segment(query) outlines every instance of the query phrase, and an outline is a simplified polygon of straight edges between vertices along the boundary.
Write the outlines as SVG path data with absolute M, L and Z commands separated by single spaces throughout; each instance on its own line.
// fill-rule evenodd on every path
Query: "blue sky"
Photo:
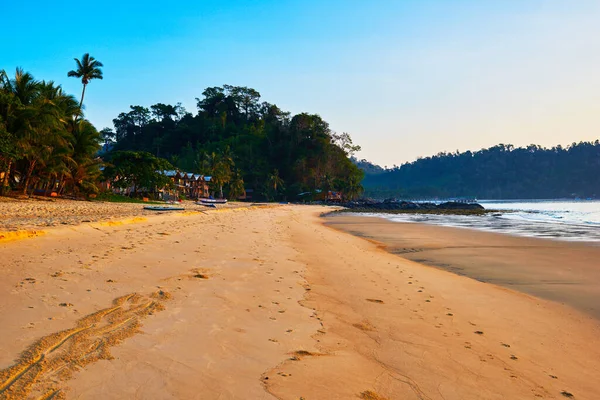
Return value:
M 206 87 L 227 84 L 257 88 L 264 99 L 294 113 L 303 112 L 319 113 L 337 132 L 347 131 L 364 150 L 358 156 L 389 166 L 444 151 L 474 150 L 500 143 L 553 145 L 600 138 L 600 15 L 600 2 L 583 0 L 391 1 L 315 0 L 293 1 L 107 1 L 99 2 L 28 1 L 26 10 L 17 2 L 8 2 L 1 7 L 4 15 L 0 45 L 0 67 L 10 71 L 20 65 L 40 79 L 54 80 L 79 97 L 81 88 L 78 80 L 66 78 L 66 72 L 74 67 L 73 58 L 88 52 L 104 63 L 105 80 L 91 82 L 86 95 L 87 117 L 99 128 L 112 125 L 112 119 L 131 105 L 181 102 L 190 111 L 195 112 L 195 100 Z

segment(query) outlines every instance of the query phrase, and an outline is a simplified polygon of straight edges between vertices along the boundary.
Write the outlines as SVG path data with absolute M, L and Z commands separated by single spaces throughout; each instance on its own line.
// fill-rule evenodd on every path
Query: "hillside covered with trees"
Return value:
M 354 145 L 348 133 L 336 134 L 319 115 L 303 113 L 293 116 L 273 104 L 262 101 L 259 92 L 250 88 L 226 85 L 207 88 L 197 100 L 196 113 L 187 112 L 181 105 L 155 104 L 148 107 L 134 105 L 113 120 L 114 129 L 106 128 L 99 132 L 85 117 L 83 104 L 88 83 L 103 78 L 102 63 L 85 53 L 81 59 L 75 59 L 76 68 L 64 75 L 82 80 L 82 91 L 80 99 L 64 92 L 61 86 L 52 81 L 38 80 L 20 68 L 12 75 L 0 69 L 0 194 L 16 191 L 23 194 L 68 194 L 80 196 L 98 193 L 101 182 L 111 182 L 113 187 L 137 187 L 149 195 L 172 182 L 161 172 L 175 168 L 187 172 L 211 176 L 211 194 L 220 197 L 236 198 L 252 188 L 254 200 L 309 200 L 322 197 L 328 191 L 341 191 L 345 198 L 354 198 L 362 192 L 363 172 L 349 160 L 360 147 Z
M 398 197 L 413 198 L 436 197 L 473 197 L 483 199 L 539 199 L 562 198 L 596 198 L 600 196 L 600 141 L 574 143 L 567 147 L 557 146 L 550 148 L 545 148 L 535 145 L 517 148 L 511 145 L 502 144 L 474 152 L 441 153 L 431 157 L 422 158 L 395 168 L 372 174 L 368 173 L 373 167 L 368 168 L 363 183 L 366 195 L 377 198 Z
M 347 198 L 357 197 L 362 191 L 361 182 L 364 173 L 350 161 L 349 157 L 360 148 L 354 145 L 348 133 L 336 134 L 319 115 L 303 113 L 293 116 L 273 104 L 261 101 L 260 93 L 252 88 L 225 85 L 205 89 L 198 101 L 195 114 L 186 111 L 181 105 L 155 104 L 149 107 L 131 106 L 129 111 L 120 113 L 113 121 L 115 130 L 106 129 L 101 132 L 111 151 L 104 156 L 109 162 L 122 152 L 144 152 L 167 160 L 174 166 L 184 171 L 212 176 L 212 183 L 215 195 L 222 193 L 227 197 L 236 198 L 245 188 L 254 190 L 254 198 L 300 200 L 331 190 L 342 191 Z

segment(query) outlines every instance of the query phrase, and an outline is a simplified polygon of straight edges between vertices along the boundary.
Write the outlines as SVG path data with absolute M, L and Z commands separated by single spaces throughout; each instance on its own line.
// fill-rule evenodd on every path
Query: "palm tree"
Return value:
M 74 191 L 97 192 L 97 188 L 95 182 L 100 174 L 100 161 L 94 155 L 100 148 L 100 142 L 101 138 L 100 134 L 89 121 L 82 119 L 76 123 L 71 139 L 71 145 L 73 149 L 72 161 L 69 174 L 67 175 L 70 179 L 70 185 Z
M 362 178 L 360 174 L 353 174 L 349 176 L 343 188 L 343 195 L 346 200 L 353 200 L 360 196 L 364 192 L 364 188 L 361 184 L 361 180 Z
M 233 167 L 235 166 L 230 148 L 227 146 L 224 151 L 216 153 L 215 152 L 206 155 L 206 159 L 209 171 L 212 176 L 212 183 L 215 188 L 219 190 L 219 198 L 223 198 L 223 186 L 231 181 Z
M 92 79 L 103 79 L 103 71 L 99 68 L 104 67 L 102 63 L 89 55 L 89 53 L 85 53 L 80 60 L 76 58 L 74 59 L 77 64 L 77 69 L 68 72 L 68 77 L 73 77 L 80 78 L 83 85 L 83 88 L 79 108 L 81 110 L 83 103 L 86 87 Z
M 275 198 L 278 194 L 278 189 L 283 188 L 284 182 L 280 176 L 279 177 L 279 173 L 278 169 L 274 169 L 273 173 L 269 175 L 268 180 L 269 184 L 269 188 L 273 190 Z
M 244 181 L 240 173 L 240 171 L 236 171 L 230 184 L 229 191 L 229 195 L 230 199 L 234 200 L 245 194 L 245 186 Z

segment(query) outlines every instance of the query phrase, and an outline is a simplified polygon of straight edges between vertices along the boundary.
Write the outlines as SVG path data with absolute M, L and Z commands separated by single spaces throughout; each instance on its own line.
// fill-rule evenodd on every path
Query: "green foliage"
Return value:
M 17 187 L 25 193 L 36 189 L 45 191 L 70 192 L 75 194 L 97 192 L 95 181 L 99 174 L 98 161 L 94 159 L 98 148 L 99 134 L 86 119 L 77 119 L 81 116 L 81 109 L 74 97 L 65 93 L 60 86 L 51 81 L 38 81 L 29 73 L 17 68 L 13 77 L 4 71 L 0 71 L 0 169 L 4 174 L 4 180 L 0 184 L 1 189 L 8 186 Z
M 103 79 L 103 73 L 101 69 L 104 65 L 102 63 L 89 55 L 89 53 L 85 53 L 80 60 L 76 58 L 74 59 L 76 63 L 77 68 L 68 72 L 67 76 L 81 79 L 83 87 L 82 93 L 79 105 L 79 109 L 80 113 L 83 104 L 86 88 L 90 81 L 94 79 Z
M 363 182 L 368 196 L 381 198 L 394 197 L 414 198 L 419 197 L 470 197 L 486 199 L 541 199 L 579 197 L 583 198 L 600 196 L 600 141 L 593 142 L 579 142 L 567 147 L 557 146 L 549 148 L 533 145 L 521 148 L 502 144 L 475 152 L 453 153 L 441 153 L 435 156 L 424 158 L 387 170 L 383 173 L 368 174 Z
M 236 171 L 230 184 L 229 191 L 229 198 L 234 200 L 245 194 L 245 188 L 243 179 L 239 171 Z
M 319 115 L 303 113 L 293 116 L 272 104 L 260 101 L 260 93 L 251 88 L 225 85 L 205 89 L 202 98 L 197 98 L 198 112 L 195 116 L 179 107 L 160 103 L 148 107 L 131 106 L 129 111 L 119 114 L 113 121 L 115 129 L 115 151 L 144 151 L 170 160 L 173 165 L 185 171 L 212 176 L 211 189 L 216 196 L 234 198 L 243 193 L 243 187 L 254 190 L 255 199 L 263 198 L 297 200 L 300 193 L 321 190 L 349 190 L 348 197 L 355 197 L 363 191 L 360 182 L 363 174 L 348 158 L 361 148 L 353 144 L 348 133 L 337 134 L 331 131 L 328 124 Z
M 5 125 L 0 118 L 0 168 L 5 168 L 8 164 L 8 162 L 15 158 L 16 154 L 16 148 L 14 138 L 6 129 Z
M 156 192 L 157 189 L 170 186 L 172 180 L 162 172 L 173 169 L 172 165 L 166 160 L 154 156 L 147 152 L 121 151 L 117 151 L 110 154 L 106 161 L 107 163 L 104 173 L 105 178 L 111 180 L 114 186 L 120 188 L 133 188 L 133 193 L 136 194 L 140 191 L 147 192 Z

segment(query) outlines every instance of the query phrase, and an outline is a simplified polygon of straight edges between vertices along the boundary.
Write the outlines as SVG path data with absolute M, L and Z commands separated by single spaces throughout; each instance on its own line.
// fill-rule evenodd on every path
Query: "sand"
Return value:
M 57 198 L 39 197 L 33 197 L 29 199 L 15 199 L 7 197 L 0 197 L 0 232 L 8 232 L 20 230 L 44 229 L 49 227 L 78 225 L 82 223 L 112 221 L 127 218 L 140 218 L 157 215 L 155 211 L 144 210 L 144 203 L 121 203 L 97 201 L 76 201 Z M 203 206 L 197 205 L 192 201 L 184 201 L 177 204 L 189 211 L 200 211 L 209 209 Z M 244 207 L 249 204 L 236 202 L 217 206 L 221 209 L 228 208 Z M 147 205 L 164 206 L 167 204 L 157 204 L 153 203 Z
M 44 236 L 0 244 L 3 277 L 0 288 L 0 398 L 53 396 L 74 399 L 353 399 L 530 399 L 598 398 L 600 369 L 600 327 L 596 320 L 568 306 L 538 298 L 406 260 L 382 250 L 381 246 L 322 225 L 320 207 L 268 206 L 195 214 L 159 215 L 134 224 L 112 225 L 85 224 L 49 229 Z
M 504 287 L 565 304 L 578 309 L 600 320 L 600 242 L 577 242 L 521 237 L 475 230 L 421 224 L 393 222 L 377 217 L 350 216 L 346 214 L 334 214 L 327 218 L 327 225 L 385 244 L 387 250 L 403 258 Z

